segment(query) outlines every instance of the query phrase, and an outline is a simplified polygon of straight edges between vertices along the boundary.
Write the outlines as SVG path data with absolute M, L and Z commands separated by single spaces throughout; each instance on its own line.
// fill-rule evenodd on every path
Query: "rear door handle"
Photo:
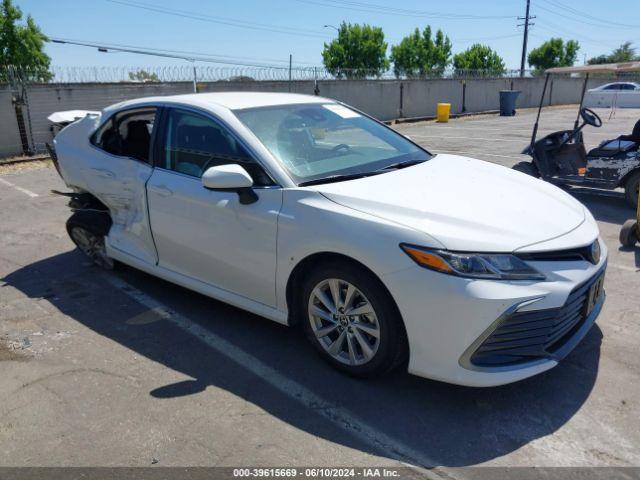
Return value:
M 174 192 L 164 185 L 159 185 L 157 186 L 149 186 L 150 190 L 160 196 L 164 197 L 171 196 Z

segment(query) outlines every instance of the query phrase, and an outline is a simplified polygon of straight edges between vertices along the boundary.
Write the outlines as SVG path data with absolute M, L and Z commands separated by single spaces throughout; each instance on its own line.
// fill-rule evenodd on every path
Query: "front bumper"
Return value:
M 606 248 L 601 241 L 603 250 L 600 262 L 596 265 L 583 261 L 556 261 L 530 262 L 533 266 L 547 276 L 546 281 L 499 281 L 467 279 L 438 273 L 417 266 L 387 275 L 382 278 L 396 301 L 404 320 L 410 347 L 409 372 L 417 375 L 451 383 L 472 386 L 493 386 L 514 382 L 540 373 L 553 367 L 577 345 L 588 332 L 598 316 L 604 302 L 604 294 L 586 317 L 571 320 L 564 333 L 545 345 L 550 351 L 529 352 L 529 359 L 510 361 L 479 362 L 472 358 L 485 341 L 490 338 L 505 321 L 515 315 L 533 318 L 540 312 L 560 311 L 570 306 L 577 292 L 603 273 L 606 267 Z

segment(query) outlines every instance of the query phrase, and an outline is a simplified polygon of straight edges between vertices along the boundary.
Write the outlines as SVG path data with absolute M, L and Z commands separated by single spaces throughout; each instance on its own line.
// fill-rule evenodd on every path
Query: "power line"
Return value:
M 564 18 L 571 21 L 601 28 L 610 28 L 611 26 L 604 21 L 596 20 L 602 23 L 596 23 L 576 18 L 575 14 L 572 16 L 550 8 L 540 5 L 536 7 L 540 9 L 559 17 Z M 623 26 L 618 25 L 617 28 L 640 28 L 640 26 L 623 25 Z M 556 8 L 559 8 L 553 4 L 549 4 Z
M 427 17 L 437 19 L 463 20 L 511 19 L 515 17 L 511 15 L 480 15 L 460 14 L 404 9 L 377 4 L 367 3 L 350 0 L 293 0 L 302 3 L 303 3 L 335 8 L 351 10 L 372 13 L 380 13 L 390 15 L 416 17 Z
M 212 54 L 190 51 L 166 49 L 150 47 L 145 47 L 127 44 L 108 42 L 101 42 L 85 40 L 73 39 L 56 37 L 51 39 L 56 43 L 64 43 L 76 45 L 96 47 L 103 46 L 116 50 L 114 47 L 118 47 L 170 54 L 184 54 L 176 58 L 186 58 L 190 59 L 194 57 L 205 58 L 216 58 L 271 62 L 288 64 L 289 60 L 278 59 L 274 58 L 262 58 L 220 54 Z M 315 66 L 317 62 L 298 61 L 295 63 Z
M 604 43 L 601 41 L 587 37 L 580 33 L 575 32 L 559 26 L 547 20 L 546 19 L 542 25 L 538 20 L 538 27 L 557 35 L 560 31 L 574 37 L 584 43 L 587 43 L 592 45 L 596 45 L 600 47 L 615 48 L 612 44 Z
M 331 37 L 319 31 L 311 31 L 308 29 L 302 29 L 251 22 L 225 17 L 221 17 L 206 15 L 198 13 L 146 4 L 141 2 L 137 2 L 121 0 L 107 0 L 108 2 L 125 6 L 163 14 L 185 18 L 211 23 L 219 24 L 252 30 L 264 31 L 292 35 L 326 39 Z
M 640 25 L 634 25 L 626 24 L 604 19 L 590 15 L 584 12 L 568 6 L 558 1 L 542 0 L 546 3 L 553 6 L 553 7 L 561 9 L 571 13 L 577 16 L 582 17 L 602 23 L 607 24 L 613 26 L 629 28 L 640 28 Z
M 240 66 L 244 66 L 261 68 L 288 69 L 288 67 L 275 65 L 254 63 L 236 62 L 222 58 L 217 58 L 213 56 L 178 55 L 169 51 L 160 51 L 156 49 L 145 49 L 136 47 L 130 48 L 121 47 L 110 44 L 76 41 L 57 38 L 50 38 L 50 42 L 57 43 L 96 48 L 104 52 L 111 50 L 120 52 L 177 59 L 180 59 L 193 62 L 197 61 L 201 62 Z

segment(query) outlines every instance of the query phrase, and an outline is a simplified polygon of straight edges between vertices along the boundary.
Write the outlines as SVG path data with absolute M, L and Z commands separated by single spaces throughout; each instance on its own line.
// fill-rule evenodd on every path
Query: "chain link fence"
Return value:
M 384 71 L 361 69 L 335 69 L 329 70 L 323 67 L 303 67 L 257 66 L 225 67 L 195 64 L 178 66 L 53 66 L 47 70 L 37 69 L 17 69 L 10 66 L 0 67 L 0 82 L 13 82 L 58 84 L 75 83 L 111 83 L 134 82 L 138 83 L 167 82 L 192 82 L 195 78 L 197 82 L 235 81 L 261 81 L 358 80 L 429 79 L 452 78 L 460 79 L 485 78 L 514 78 L 520 76 L 520 70 L 461 70 L 451 69 L 417 72 L 413 74 L 396 75 L 392 69 Z M 526 69 L 525 76 L 530 78 L 535 72 Z

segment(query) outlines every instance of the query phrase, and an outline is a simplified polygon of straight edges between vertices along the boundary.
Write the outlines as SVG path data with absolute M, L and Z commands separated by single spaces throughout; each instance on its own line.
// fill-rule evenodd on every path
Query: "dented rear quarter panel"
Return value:
M 151 234 L 147 208 L 146 183 L 153 171 L 151 165 L 131 158 L 112 155 L 93 146 L 90 141 L 91 134 L 103 123 L 103 114 L 87 116 L 63 129 L 54 140 L 62 177 L 68 187 L 76 191 L 89 192 L 108 207 L 113 223 L 107 239 L 108 246 L 134 256 L 147 263 L 154 264 L 158 261 Z

